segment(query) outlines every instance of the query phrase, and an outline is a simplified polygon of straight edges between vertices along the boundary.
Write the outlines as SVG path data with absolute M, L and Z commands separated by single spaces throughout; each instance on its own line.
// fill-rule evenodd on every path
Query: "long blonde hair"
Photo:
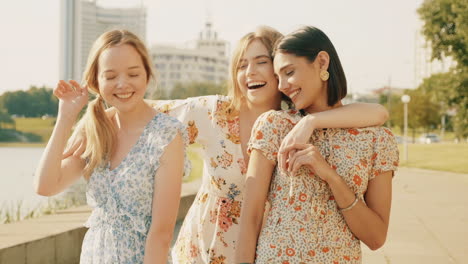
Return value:
M 284 36 L 279 32 L 271 27 L 265 26 L 258 26 L 254 32 L 248 33 L 241 38 L 237 44 L 232 57 L 230 67 L 230 80 L 228 86 L 228 94 L 232 99 L 230 107 L 234 110 L 239 110 L 241 104 L 243 99 L 241 89 L 237 81 L 237 75 L 240 61 L 246 50 L 249 44 L 250 44 L 255 40 L 260 40 L 267 49 L 270 56 L 272 55 L 275 43 Z
M 104 166 L 109 161 L 110 157 L 114 150 L 117 138 L 116 133 L 116 128 L 112 121 L 107 115 L 105 109 L 104 101 L 100 93 L 98 78 L 99 66 L 99 58 L 103 51 L 109 48 L 125 44 L 134 47 L 141 57 L 147 76 L 147 85 L 154 76 L 151 60 L 147 49 L 142 41 L 134 34 L 126 30 L 112 30 L 102 34 L 94 43 L 89 55 L 83 77 L 83 85 L 87 85 L 90 92 L 96 95 L 95 99 L 89 103 L 85 114 L 75 130 L 75 133 L 84 133 L 86 138 L 86 148 L 81 157 L 87 161 L 83 174 L 87 180 L 95 168 Z

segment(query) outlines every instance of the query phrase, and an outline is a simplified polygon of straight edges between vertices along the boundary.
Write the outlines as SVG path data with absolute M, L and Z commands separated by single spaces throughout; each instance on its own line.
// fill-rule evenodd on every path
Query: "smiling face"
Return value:
M 143 100 L 147 85 L 147 74 L 141 56 L 133 46 L 128 44 L 124 44 L 111 47 L 106 49 L 100 54 L 98 64 L 98 82 L 100 93 L 104 100 L 109 104 L 117 108 L 117 110 L 126 112 L 135 109 L 139 104 L 143 103 Z
M 275 56 L 274 63 L 275 72 L 279 80 L 279 90 L 288 96 L 293 102 L 297 109 L 303 109 L 310 113 L 327 109 L 327 82 L 320 79 L 320 72 L 321 68 L 324 68 L 323 59 L 320 55 L 312 62 L 308 61 L 305 57 L 300 57 L 287 53 L 278 52 Z
M 281 93 L 277 90 L 278 82 L 274 75 L 272 59 L 267 49 L 260 40 L 256 39 L 249 44 L 246 49 L 238 64 L 237 71 L 237 80 L 241 93 L 245 99 L 246 103 L 253 106 L 271 106 L 272 109 L 278 105 L 281 100 Z

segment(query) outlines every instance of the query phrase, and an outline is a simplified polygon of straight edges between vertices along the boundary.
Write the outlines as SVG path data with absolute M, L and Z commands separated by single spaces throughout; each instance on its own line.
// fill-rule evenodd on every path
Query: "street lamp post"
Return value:
M 404 150 L 404 159 L 406 163 L 408 160 L 408 147 L 407 136 L 408 110 L 408 103 L 409 103 L 411 98 L 410 97 L 409 95 L 403 95 L 401 98 L 402 101 L 404 105 L 404 134 L 403 138 Z

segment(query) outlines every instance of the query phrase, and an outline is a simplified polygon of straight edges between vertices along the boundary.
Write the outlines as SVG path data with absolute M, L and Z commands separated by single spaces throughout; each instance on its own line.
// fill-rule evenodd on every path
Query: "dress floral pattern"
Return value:
M 239 119 L 239 113 L 229 107 L 231 101 L 229 97 L 216 95 L 190 98 L 183 100 L 159 101 L 154 103 L 155 108 L 177 118 L 187 125 L 190 142 L 200 144 L 204 150 L 203 161 L 204 166 L 201 186 L 193 203 L 187 214 L 172 252 L 173 263 L 191 264 L 196 263 L 225 264 L 234 263 L 234 253 L 239 227 L 239 223 L 246 167 L 240 144 Z
M 88 204 L 93 207 L 93 211 L 85 226 L 89 227 L 83 242 L 80 263 L 90 264 L 143 263 L 146 237 L 152 221 L 152 204 L 154 188 L 155 175 L 160 163 L 160 159 L 166 147 L 174 138 L 179 131 L 187 144 L 188 140 L 185 126 L 176 119 L 159 112 L 145 127 L 138 140 L 120 164 L 111 171 L 109 165 L 95 169 L 88 182 L 86 194 Z M 186 158 L 185 165 L 185 173 L 189 173 L 189 164 Z
M 259 237 L 256 252 L 256 263 L 361 263 L 361 255 L 360 242 L 351 232 L 338 208 L 331 191 L 326 183 L 305 167 L 300 168 L 297 176 L 291 177 L 280 171 L 276 167 L 272 176 L 268 197 L 271 207 L 268 217 Z M 309 142 L 320 149 L 322 155 L 345 181 L 362 201 L 367 188 L 369 181 L 386 171 L 395 171 L 398 165 L 398 150 L 394 136 L 389 129 L 380 127 L 371 127 L 358 129 L 321 129 L 315 130 Z M 248 148 L 249 154 L 254 149 L 261 151 L 265 157 L 277 163 L 277 154 L 281 141 L 299 120 L 303 117 L 295 110 L 287 111 L 270 111 L 265 113 L 258 118 L 254 126 Z

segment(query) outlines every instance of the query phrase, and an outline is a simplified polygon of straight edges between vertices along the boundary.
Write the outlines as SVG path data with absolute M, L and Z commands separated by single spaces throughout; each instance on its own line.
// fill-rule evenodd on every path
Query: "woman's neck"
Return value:
M 269 106 L 261 107 L 252 106 L 245 103 L 240 106 L 240 115 L 242 119 L 246 119 L 246 121 L 253 124 L 258 117 L 262 114 L 270 110 L 271 110 L 275 109 Z
M 259 104 L 255 105 L 249 102 L 243 102 L 240 107 L 240 112 L 241 112 L 243 116 L 247 116 L 249 119 L 253 119 L 254 121 L 262 114 L 268 111 L 273 110 L 280 110 L 281 106 L 281 101 L 276 102 L 274 99 L 270 104 Z
M 114 117 L 118 130 L 128 131 L 129 132 L 134 129 L 143 127 L 153 118 L 157 111 L 142 101 L 142 103 L 138 105 L 133 110 L 129 111 L 125 111 L 125 112 L 117 110 L 116 114 Z
M 337 107 L 342 106 L 341 100 L 334 104 L 336 105 L 330 106 L 328 104 L 328 100 L 327 87 L 325 83 L 323 87 L 322 86 L 322 91 L 318 97 L 314 100 L 312 104 L 305 108 L 303 109 L 309 114 L 326 111 Z

